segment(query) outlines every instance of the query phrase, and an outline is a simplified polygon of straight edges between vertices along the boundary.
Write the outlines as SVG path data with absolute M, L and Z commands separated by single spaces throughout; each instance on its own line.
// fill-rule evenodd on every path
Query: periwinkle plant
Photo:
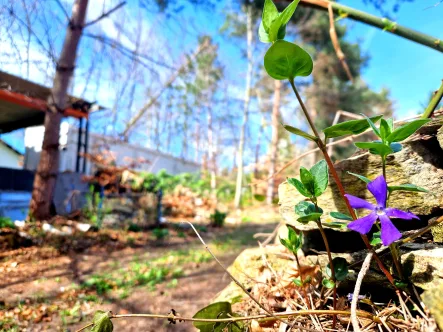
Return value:
M 328 183 L 329 172 L 333 178 L 347 206 L 349 215 L 336 212 L 330 213 L 334 218 L 353 222 L 348 224 L 344 222 L 344 227 L 357 231 L 362 234 L 362 238 L 369 250 L 374 251 L 366 235 L 377 220 L 381 220 L 381 240 L 374 237 L 372 244 L 382 243 L 390 246 L 398 274 L 402 278 L 401 266 L 396 252 L 395 241 L 401 237 L 401 233 L 396 229 L 389 218 L 411 219 L 417 217 L 411 213 L 398 210 L 388 207 L 389 194 L 394 190 L 413 191 L 425 191 L 425 189 L 409 184 L 389 187 L 387 183 L 386 166 L 387 156 L 402 149 L 400 142 L 408 138 L 430 120 L 426 119 L 415 120 L 395 129 L 393 119 L 383 119 L 382 115 L 340 123 L 322 130 L 325 137 L 321 137 L 296 87 L 295 78 L 301 76 L 309 76 L 313 69 L 313 62 L 311 57 L 306 51 L 296 44 L 283 40 L 286 33 L 286 27 L 298 4 L 299 0 L 295 0 L 286 7 L 282 12 L 278 11 L 272 0 L 265 0 L 263 13 L 259 31 L 260 40 L 265 43 L 272 43 L 264 57 L 264 67 L 269 75 L 276 80 L 288 80 L 299 102 L 311 130 L 312 134 L 289 125 L 284 126 L 288 131 L 316 143 L 325 158 L 309 170 L 300 168 L 300 180 L 293 178 L 287 181 L 309 200 L 301 202 L 295 206 L 295 211 L 299 216 L 298 221 L 302 223 L 316 222 L 319 229 L 322 234 L 329 259 L 330 280 L 325 279 L 322 285 L 335 287 L 337 269 L 334 265 L 326 236 L 323 230 L 321 219 L 324 212 L 318 204 L 317 198 L 324 192 Z M 355 143 L 356 147 L 369 150 L 370 153 L 380 155 L 381 159 L 383 172 L 382 176 L 372 181 L 361 175 L 353 174 L 368 183 L 368 188 L 377 199 L 377 206 L 351 195 L 347 195 L 326 148 L 328 138 L 360 134 L 370 127 L 380 139 L 376 141 Z M 380 268 L 391 283 L 395 285 L 395 281 L 378 256 L 373 254 Z M 372 212 L 369 216 L 358 218 L 355 209 L 368 207 Z M 380 120 L 380 127 L 375 125 Z M 334 309 L 336 299 L 334 294 Z

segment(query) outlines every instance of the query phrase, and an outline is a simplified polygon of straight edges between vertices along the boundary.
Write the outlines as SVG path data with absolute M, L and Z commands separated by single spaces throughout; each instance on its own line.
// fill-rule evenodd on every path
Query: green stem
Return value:
M 411 29 L 398 24 L 388 19 L 375 16 L 367 13 L 335 2 L 323 0 L 301 0 L 301 4 L 323 10 L 328 10 L 328 6 L 331 5 L 332 9 L 340 16 L 348 17 L 357 21 L 362 22 L 385 31 L 425 46 L 429 47 L 443 53 L 443 40 Z
M 324 157 L 327 163 L 332 176 L 333 177 L 341 196 L 345 203 L 349 212 L 354 220 L 358 219 L 354 210 L 350 205 L 348 199 L 346 198 L 344 188 L 339 177 L 332 161 L 328 153 L 325 145 L 321 139 L 311 118 L 302 99 L 297 90 L 293 79 L 288 79 L 309 124 L 313 132 L 317 138 L 316 142 Z M 374 252 L 374 257 L 379 267 L 385 275 L 391 284 L 395 287 L 394 279 L 390 273 L 386 268 L 370 244 L 368 239 L 366 235 L 361 235 L 363 241 L 367 249 Z
M 442 83 L 440 87 L 433 96 L 430 102 L 422 116 L 423 119 L 429 118 L 432 114 L 442 99 L 443 97 L 443 80 Z
M 399 257 L 397 244 L 393 243 L 389 245 L 389 248 L 392 256 L 393 262 L 397 271 L 398 275 L 402 281 L 403 279 L 404 281 L 402 267 L 400 257 Z M 387 183 L 386 170 L 386 156 L 382 156 L 382 168 L 383 176 Z M 388 201 L 389 195 L 386 202 L 386 206 L 388 206 Z

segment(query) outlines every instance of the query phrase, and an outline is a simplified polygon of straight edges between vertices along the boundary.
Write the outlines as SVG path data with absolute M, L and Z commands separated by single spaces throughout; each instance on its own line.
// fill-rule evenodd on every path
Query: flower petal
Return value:
M 371 230 L 372 226 L 376 220 L 377 219 L 377 215 L 374 211 L 368 215 L 364 217 L 357 219 L 353 222 L 349 223 L 347 227 L 352 230 L 356 231 L 362 234 L 366 234 Z
M 385 208 L 386 206 L 387 194 L 387 184 L 385 178 L 381 175 L 367 185 L 368 190 L 372 193 L 376 200 L 379 207 Z
M 387 246 L 394 242 L 395 241 L 401 238 L 402 235 L 394 225 L 387 215 L 383 214 L 384 215 L 379 215 L 379 217 L 381 224 L 381 239 L 383 243 L 383 245 Z
M 419 217 L 412 213 L 392 208 L 388 208 L 384 210 L 387 216 L 397 218 L 408 220 L 415 219 L 419 219 Z
M 345 194 L 352 208 L 356 209 L 365 208 L 363 209 L 375 210 L 375 206 L 372 203 L 368 202 L 365 200 L 355 196 L 347 194 Z

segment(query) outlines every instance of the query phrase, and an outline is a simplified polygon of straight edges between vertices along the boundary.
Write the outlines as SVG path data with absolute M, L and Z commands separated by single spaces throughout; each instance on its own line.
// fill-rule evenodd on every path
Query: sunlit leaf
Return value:
M 347 173 L 354 176 L 358 178 L 366 183 L 370 183 L 371 181 L 371 180 L 364 176 L 354 173 L 348 171 Z
M 215 319 L 228 318 L 236 315 L 232 313 L 231 304 L 228 302 L 216 302 L 202 309 L 196 313 L 193 317 L 194 318 Z M 197 328 L 202 332 L 242 332 L 242 326 L 235 324 L 224 323 L 204 322 L 193 322 L 193 325 Z
M 367 149 L 372 154 L 380 155 L 380 156 L 384 157 L 394 152 L 393 151 L 393 150 L 388 146 L 380 142 L 358 142 L 354 143 L 358 148 L 363 149 Z
M 390 142 L 400 142 L 412 135 L 414 133 L 421 127 L 427 123 L 431 121 L 431 119 L 419 119 L 410 122 L 396 129 L 387 137 L 387 141 Z
M 332 280 L 326 278 L 322 280 L 322 285 L 327 288 L 330 289 L 334 288 L 335 284 Z
M 311 141 L 318 141 L 318 138 L 299 129 L 291 126 L 289 125 L 283 125 L 284 128 L 289 132 L 296 135 L 301 136 Z
M 113 324 L 111 320 L 109 315 L 110 313 L 109 311 L 105 312 L 99 310 L 95 312 L 93 319 L 93 325 L 91 329 L 91 332 L 112 332 L 113 330 Z
M 321 160 L 315 164 L 309 171 L 311 174 L 314 180 L 314 193 L 315 197 L 319 197 L 326 189 L 328 185 L 328 181 L 329 177 L 328 168 L 327 162 L 325 160 Z
M 352 120 L 340 123 L 329 127 L 324 129 L 323 131 L 327 139 L 328 138 L 333 138 L 348 135 L 354 135 L 359 134 L 363 132 L 369 128 L 369 122 L 365 119 L 360 120 Z M 378 115 L 380 116 L 375 116 L 370 118 L 374 123 L 381 119 L 383 115 Z
M 373 247 L 374 246 L 378 245 L 382 243 L 381 237 L 381 233 L 380 231 L 378 232 L 373 233 L 372 239 L 371 239 L 370 243 Z
M 381 119 L 380 122 L 380 135 L 382 139 L 382 140 L 386 140 L 387 137 L 391 134 L 391 130 L 389 125 L 387 121 L 385 119 Z
M 296 8 L 300 0 L 295 0 L 287 6 L 278 16 L 271 24 L 269 28 L 269 37 L 272 43 L 285 37 L 285 33 L 286 32 L 282 33 L 282 29 L 285 29 L 286 25 L 289 21 L 295 11 Z
M 388 186 L 388 190 L 389 192 L 398 191 L 403 191 L 418 192 L 422 192 L 429 193 L 429 190 L 426 189 L 415 185 L 413 184 L 405 184 L 401 185 L 393 186 Z
M 265 32 L 269 32 L 269 29 L 272 23 L 279 15 L 278 9 L 275 5 L 272 0 L 265 0 L 262 16 L 262 22 L 264 29 Z
M 303 167 L 301 167 L 300 170 L 300 179 L 304 186 L 308 191 L 311 195 L 311 196 L 315 196 L 315 182 L 314 178 L 310 172 L 310 171 Z
M 278 40 L 269 48 L 264 58 L 264 65 L 267 72 L 271 77 L 278 80 L 293 79 L 298 76 L 308 76 L 311 74 L 313 67 L 313 62 L 311 56 L 304 50 L 300 47 L 292 43 L 282 40 Z
M 330 212 L 330 216 L 336 219 L 343 220 L 352 221 L 353 219 L 352 217 L 346 214 L 338 212 Z
M 293 185 L 298 191 L 300 194 L 306 197 L 312 197 L 312 196 L 305 186 L 299 180 L 295 178 L 288 178 L 287 180 L 289 184 Z
M 375 125 L 374 123 L 370 118 L 365 115 L 361 113 L 362 116 L 364 116 L 371 127 L 373 131 L 377 136 L 381 138 L 382 137 L 380 131 Z
M 271 43 L 271 40 L 269 39 L 269 35 L 265 30 L 264 25 L 263 27 L 263 22 L 261 22 L 259 28 L 259 38 L 261 42 L 266 43 Z

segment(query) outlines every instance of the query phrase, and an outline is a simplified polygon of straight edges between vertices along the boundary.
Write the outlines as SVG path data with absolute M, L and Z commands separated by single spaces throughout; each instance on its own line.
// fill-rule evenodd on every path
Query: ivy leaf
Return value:
M 402 141 L 410 136 L 414 133 L 421 127 L 427 123 L 431 121 L 431 119 L 419 119 L 408 123 L 400 127 L 395 130 L 387 137 L 387 141 L 390 142 L 398 142 Z
M 368 117 L 362 113 L 360 114 L 365 117 L 367 121 L 373 130 L 373 131 L 378 137 L 382 138 L 380 131 L 375 125 L 373 121 Z
M 336 219 L 342 220 L 353 221 L 353 218 L 350 216 L 346 214 L 338 212 L 330 212 L 330 216 Z
M 272 0 L 265 0 L 262 16 L 262 22 L 264 29 L 265 32 L 269 32 L 269 29 L 273 21 L 275 21 L 279 15 L 278 9 L 275 5 Z
M 391 134 L 391 129 L 388 123 L 385 119 L 381 119 L 380 122 L 380 134 L 383 141 L 385 141 L 387 137 Z
M 335 276 L 336 280 L 341 281 L 345 279 L 347 277 L 348 273 L 348 265 L 347 260 L 341 257 L 337 257 L 332 260 L 332 261 L 334 268 Z M 329 263 L 326 267 L 326 275 L 330 277 L 331 279 L 332 275 L 330 265 Z
M 293 279 L 293 281 L 295 284 L 296 285 L 299 287 L 302 287 L 303 285 L 302 281 L 301 281 L 300 277 Z
M 307 189 L 298 179 L 294 178 L 288 178 L 287 180 L 289 184 L 293 185 L 298 191 L 300 194 L 306 197 L 312 197 L 312 196 Z
M 323 130 L 326 138 L 333 138 L 341 136 L 350 135 L 354 135 L 359 134 L 363 132 L 369 128 L 369 122 L 365 119 L 360 120 L 352 120 L 344 122 L 328 127 Z M 383 117 L 380 115 L 369 118 L 374 122 L 376 122 Z
M 271 41 L 269 37 L 269 35 L 265 30 L 264 26 L 263 25 L 263 20 L 260 24 L 259 29 L 259 38 L 261 42 L 266 43 L 271 43 Z
M 298 250 L 301 249 L 303 242 L 303 237 L 302 233 L 298 234 L 297 234 L 293 228 L 287 225 L 288 231 L 288 239 L 279 238 L 282 245 L 295 254 L 297 254 Z
M 371 238 L 370 244 L 373 246 L 375 246 L 382 243 L 381 236 L 381 232 L 379 231 L 374 233 L 373 232 L 372 240 Z
M 335 284 L 332 280 L 325 278 L 322 281 L 322 285 L 327 288 L 330 289 L 334 288 Z
M 296 135 L 301 136 L 311 141 L 315 141 L 314 142 L 318 141 L 318 138 L 299 129 L 291 126 L 289 125 L 283 125 L 284 128 L 289 132 Z
M 293 79 L 298 76 L 309 76 L 313 69 L 313 62 L 311 57 L 307 52 L 297 45 L 283 40 L 277 40 L 267 51 L 264 58 L 264 65 L 267 72 L 271 77 L 277 80 Z
M 314 178 L 310 172 L 310 171 L 303 167 L 301 167 L 300 170 L 300 179 L 304 186 L 308 191 L 311 195 L 312 196 L 310 197 L 315 196 L 315 182 Z
M 358 148 L 363 149 L 368 149 L 371 154 L 379 155 L 382 157 L 384 157 L 394 152 L 393 151 L 389 146 L 388 146 L 380 142 L 358 142 L 354 143 Z
M 320 213 L 314 212 L 316 213 L 312 213 L 299 217 L 297 220 L 297 221 L 303 224 L 305 224 L 311 221 L 315 221 L 319 220 L 322 215 L 322 213 Z
M 107 312 L 99 310 L 94 313 L 93 321 L 93 325 L 91 329 L 91 332 L 112 332 L 113 330 L 113 325 L 109 315 L 110 313 L 108 310 Z
M 228 302 L 216 302 L 202 309 L 195 314 L 192 318 L 217 319 L 224 318 L 228 318 L 231 316 L 236 316 L 232 313 L 231 304 Z M 229 324 L 229 322 L 218 323 L 210 322 L 193 322 L 193 325 L 202 332 L 242 332 L 242 327 L 237 324 Z
M 295 0 L 285 8 L 271 24 L 269 28 L 269 35 L 271 42 L 274 42 L 285 37 L 285 33 L 281 32 L 282 28 L 285 29 L 286 25 L 289 21 L 295 11 L 298 4 L 300 0 Z M 266 24 L 265 27 L 266 29 Z
M 354 176 L 358 178 L 366 183 L 370 183 L 371 181 L 371 180 L 364 176 L 354 173 L 348 171 L 347 173 Z
M 300 217 L 296 220 L 302 223 L 307 223 L 310 221 L 316 221 L 320 218 L 324 211 L 320 208 L 317 209 L 313 203 L 305 201 L 302 201 L 295 206 L 295 213 Z
M 389 192 L 398 191 L 403 191 L 418 192 L 422 192 L 429 193 L 429 190 L 426 189 L 415 185 L 413 184 L 405 184 L 401 185 L 393 186 L 388 186 L 388 190 Z
M 325 160 L 321 160 L 315 164 L 309 171 L 312 176 L 314 180 L 314 193 L 315 197 L 319 197 L 326 189 L 328 185 L 328 181 L 329 177 L 328 168 L 327 162 Z

